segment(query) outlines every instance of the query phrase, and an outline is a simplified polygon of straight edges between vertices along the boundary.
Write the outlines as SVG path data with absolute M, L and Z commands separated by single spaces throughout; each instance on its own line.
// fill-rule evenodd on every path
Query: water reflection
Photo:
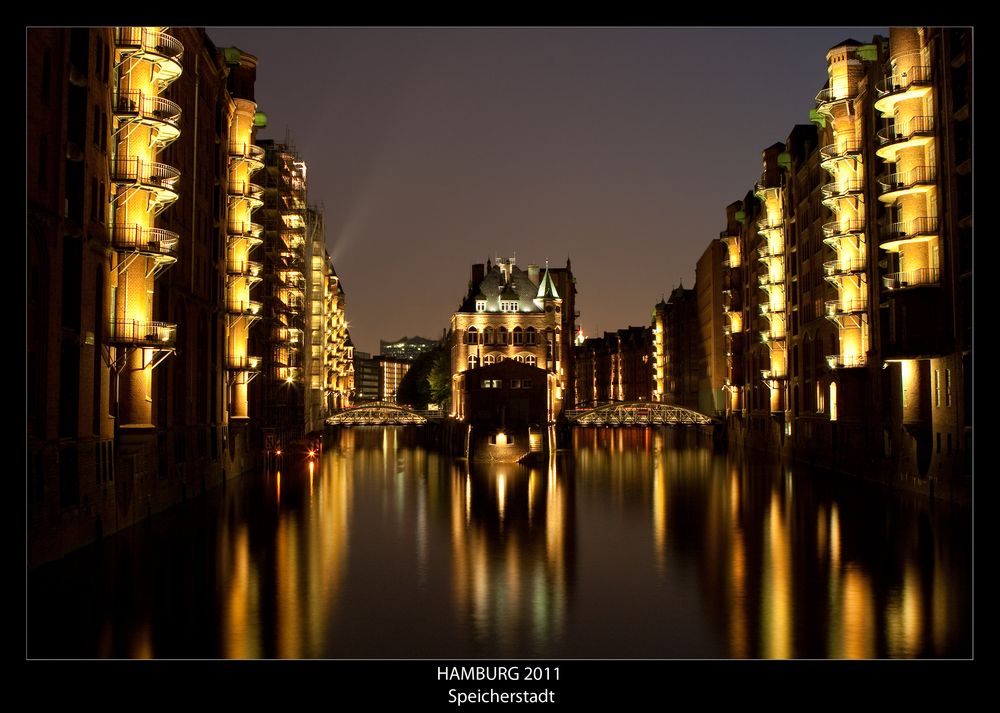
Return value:
M 968 514 L 921 498 L 889 493 L 862 484 L 713 452 L 684 430 L 610 429 L 577 430 L 571 451 L 536 466 L 467 464 L 420 448 L 404 428 L 342 430 L 313 460 L 284 455 L 279 470 L 254 475 L 31 575 L 29 582 L 29 654 L 33 656 L 292 658 L 461 658 L 492 657 L 785 658 L 959 657 L 971 654 L 971 539 Z
M 514 464 L 457 464 L 453 470 L 452 526 L 453 600 L 457 629 L 468 631 L 471 647 L 478 655 L 539 656 L 557 644 L 565 624 L 573 562 L 573 524 L 569 489 L 558 474 L 554 456 L 545 470 Z

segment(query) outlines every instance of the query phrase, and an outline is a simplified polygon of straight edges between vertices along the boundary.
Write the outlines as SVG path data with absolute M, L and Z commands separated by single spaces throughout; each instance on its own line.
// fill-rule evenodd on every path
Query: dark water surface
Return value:
M 27 636 L 29 657 L 310 658 L 798 658 L 971 657 L 972 520 L 967 510 L 847 479 L 717 452 L 691 444 L 685 433 L 635 429 L 576 431 L 574 447 L 541 467 L 469 465 L 404 443 L 398 428 L 345 430 L 314 465 L 287 459 L 279 470 L 244 478 L 29 575 Z

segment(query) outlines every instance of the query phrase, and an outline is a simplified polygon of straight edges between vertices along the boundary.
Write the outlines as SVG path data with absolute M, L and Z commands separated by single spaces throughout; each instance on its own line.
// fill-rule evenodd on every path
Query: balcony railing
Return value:
M 765 181 L 761 180 L 756 182 L 754 190 L 754 194 L 759 196 L 765 194 L 769 191 L 781 190 L 779 189 L 781 188 L 780 184 L 774 185 L 766 185 Z
M 888 194 L 911 189 L 919 185 L 931 184 L 935 182 L 937 178 L 936 166 L 916 166 L 908 171 L 889 174 L 877 178 L 880 194 Z
M 264 189 L 254 183 L 237 181 L 229 184 L 228 190 L 228 194 L 232 199 L 239 200 L 247 200 L 259 206 L 263 204 L 263 197 Z
M 758 246 L 757 250 L 759 259 L 769 259 L 773 257 L 784 255 L 784 246 L 783 242 L 779 240 L 772 246 L 769 240 L 764 240 L 761 245 Z
M 245 355 L 235 356 L 231 355 L 226 357 L 226 370 L 249 371 L 259 371 L 262 360 L 260 356 L 249 356 Z
M 230 299 L 226 301 L 227 310 L 230 314 L 249 315 L 254 316 L 260 314 L 262 306 L 260 302 L 252 300 L 234 300 Z
M 864 272 L 866 268 L 866 260 L 859 258 L 851 258 L 849 259 L 842 259 L 824 262 L 823 265 L 826 275 L 830 276 L 855 273 Z
M 263 166 L 265 155 L 264 149 L 251 143 L 237 142 L 229 142 L 229 156 L 233 158 L 244 159 L 254 163 L 258 163 Z
M 833 369 L 850 368 L 865 367 L 867 363 L 866 355 L 845 355 L 835 354 L 825 356 L 829 368 Z
M 822 187 L 822 196 L 827 199 L 860 193 L 864 190 L 863 179 L 844 179 L 828 183 Z
M 934 130 L 934 120 L 933 116 L 914 116 L 907 123 L 904 130 L 900 131 L 900 127 L 895 123 L 878 131 L 876 135 L 879 139 L 880 145 L 884 145 L 908 141 L 915 136 L 928 134 L 932 134 Z
M 924 286 L 937 286 L 940 282 L 940 268 L 920 268 L 920 269 L 903 272 L 891 273 L 883 277 L 883 284 L 886 289 L 892 290 Z
M 113 224 L 112 229 L 112 245 L 115 250 L 125 252 L 133 252 L 176 259 L 179 242 L 179 235 L 171 231 L 155 228 L 148 228 L 135 224 Z
M 781 229 L 783 226 L 783 222 L 780 217 L 773 220 L 766 216 L 757 221 L 758 232 L 762 232 Z
M 113 345 L 124 345 L 149 348 L 172 348 L 176 342 L 176 324 L 144 320 L 122 319 L 115 319 L 110 322 L 108 341 Z
M 896 222 L 891 224 L 883 237 L 882 242 L 901 240 L 913 237 L 939 234 L 939 222 L 937 217 L 920 217 L 906 222 Z
M 233 238 L 246 239 L 259 239 L 263 229 L 261 224 L 250 222 L 234 222 L 228 224 L 228 235 Z
M 761 340 L 762 342 L 767 343 L 784 340 L 786 336 L 786 332 L 783 330 L 765 330 L 760 332 Z
M 824 88 L 818 92 L 815 98 L 817 104 L 822 106 L 841 101 L 852 100 L 856 95 L 856 89 L 841 89 L 836 91 L 832 88 Z
M 263 267 L 260 262 L 239 260 L 229 260 L 227 263 L 227 273 L 231 275 L 236 275 L 250 277 L 260 277 L 262 273 Z
M 926 66 L 913 66 L 908 71 L 897 74 L 886 76 L 876 83 L 876 92 L 879 98 L 907 91 L 911 86 L 931 84 L 932 76 L 931 68 Z
M 122 49 L 136 49 L 155 54 L 165 58 L 177 60 L 182 57 L 184 48 L 181 42 L 166 33 L 151 31 L 143 27 L 117 27 L 116 32 L 116 42 L 118 47 Z
M 782 370 L 772 369 L 761 369 L 761 378 L 766 381 L 787 378 L 787 372 Z
M 862 151 L 862 143 L 853 139 L 847 141 L 831 143 L 821 148 L 820 153 L 821 163 L 825 165 L 830 163 L 830 162 L 859 155 Z
M 121 184 L 138 184 L 145 188 L 175 193 L 174 185 L 180 177 L 180 172 L 175 168 L 164 163 L 142 161 L 137 157 L 120 157 L 111 162 L 111 180 Z
M 180 106 L 174 102 L 160 96 L 147 96 L 138 90 L 126 90 L 118 93 L 115 103 L 115 113 L 124 116 L 133 116 L 145 120 L 164 124 L 176 130 L 179 126 L 182 111 Z
M 864 312 L 867 307 L 867 300 L 862 297 L 857 299 L 847 299 L 826 301 L 826 312 L 827 316 L 836 316 Z
M 759 276 L 758 280 L 760 287 L 766 287 L 774 285 L 783 285 L 785 280 L 783 272 L 772 275 L 769 271 Z
M 780 304 L 778 305 L 771 305 L 769 302 L 759 303 L 760 314 L 765 316 L 777 313 L 784 313 L 784 306 Z
M 856 219 L 848 219 L 850 220 L 832 221 L 827 223 L 822 226 L 823 233 L 826 238 L 853 233 L 857 233 L 864 232 L 865 228 L 864 221 Z

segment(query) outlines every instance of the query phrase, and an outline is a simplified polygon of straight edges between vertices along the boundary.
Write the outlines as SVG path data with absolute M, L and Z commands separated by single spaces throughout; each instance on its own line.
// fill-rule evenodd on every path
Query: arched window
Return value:
M 517 362 L 522 363 L 524 362 L 524 356 L 521 354 L 517 354 L 514 358 Z
M 509 344 L 509 337 L 506 327 L 501 326 L 498 331 L 498 344 L 505 345 Z
M 519 345 L 523 344 L 523 332 L 522 327 L 518 326 L 513 329 L 513 345 Z
M 483 365 L 491 365 L 495 363 L 495 358 L 494 354 L 486 354 L 483 360 Z
M 534 327 L 528 327 L 526 331 L 526 345 L 536 345 L 536 331 Z
M 488 345 L 492 345 L 494 342 L 494 331 L 492 327 L 487 327 L 484 332 L 484 344 Z
M 470 355 L 468 358 L 468 368 L 471 369 L 476 368 L 477 364 L 477 359 L 476 355 Z
M 478 330 L 474 327 L 470 327 L 467 331 L 465 344 L 478 344 Z
M 524 363 L 530 366 L 536 366 L 536 356 L 532 354 L 528 354 L 524 356 Z

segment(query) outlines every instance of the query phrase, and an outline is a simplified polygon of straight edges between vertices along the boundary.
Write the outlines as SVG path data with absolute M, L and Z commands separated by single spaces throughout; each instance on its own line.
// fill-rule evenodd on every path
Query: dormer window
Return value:
M 500 301 L 500 308 L 502 312 L 517 312 L 519 305 L 517 301 Z
M 486 308 L 486 300 L 476 300 L 476 312 L 485 312 Z

